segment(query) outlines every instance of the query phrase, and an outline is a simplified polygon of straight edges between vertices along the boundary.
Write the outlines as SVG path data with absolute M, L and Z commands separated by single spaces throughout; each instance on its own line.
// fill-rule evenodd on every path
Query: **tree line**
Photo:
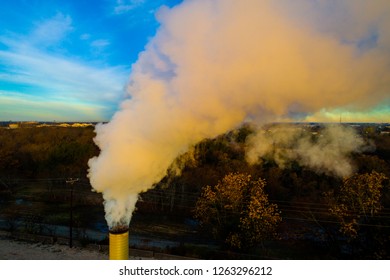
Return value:
M 9 129 L 0 129 L 0 177 L 7 178 L 41 178 L 66 177 L 85 177 L 87 172 L 87 163 L 90 158 L 98 154 L 99 150 L 93 142 L 94 132 L 93 127 L 80 128 L 44 127 L 40 128 L 36 127 L 31 128 Z

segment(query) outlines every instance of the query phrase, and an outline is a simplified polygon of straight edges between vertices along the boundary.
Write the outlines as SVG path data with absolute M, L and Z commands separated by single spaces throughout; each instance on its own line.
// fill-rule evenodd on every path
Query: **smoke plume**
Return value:
M 350 175 L 354 170 L 349 158 L 350 154 L 354 152 L 360 152 L 370 147 L 357 133 L 353 128 L 339 125 L 328 125 L 318 132 L 313 132 L 309 129 L 302 127 L 283 125 L 279 125 L 268 129 L 260 129 L 247 140 L 247 148 L 246 153 L 247 161 L 251 164 L 261 162 L 263 158 L 274 160 L 279 167 L 283 168 L 288 167 L 293 161 L 298 162 L 301 166 L 305 166 L 317 172 L 339 177 L 345 177 Z
M 388 102 L 390 78 L 390 34 L 387 30 L 390 25 L 389 4 L 384 1 L 281 1 L 188 0 L 172 8 L 161 8 L 157 14 L 160 26 L 156 34 L 149 42 L 133 66 L 127 89 L 128 96 L 110 122 L 97 126 L 95 141 L 101 150 L 100 155 L 90 160 L 89 178 L 94 189 L 104 194 L 106 218 L 110 227 L 129 223 L 139 193 L 147 190 L 163 178 L 173 161 L 196 143 L 207 137 L 211 138 L 237 127 L 245 121 L 261 122 L 303 120 L 324 110 L 346 107 L 350 110 L 370 109 L 381 102 Z M 315 168 L 327 168 L 333 161 L 326 165 L 316 166 L 315 156 L 302 159 Z M 315 145 L 310 147 L 310 154 L 321 154 Z M 349 149 L 349 145 L 339 144 L 336 149 Z M 304 140 L 297 147 L 306 150 Z M 342 175 L 349 171 L 335 170 L 337 174 Z

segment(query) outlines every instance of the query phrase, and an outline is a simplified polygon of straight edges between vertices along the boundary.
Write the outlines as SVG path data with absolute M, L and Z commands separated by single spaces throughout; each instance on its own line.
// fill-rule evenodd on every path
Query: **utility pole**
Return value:
M 70 214 L 69 237 L 70 241 L 69 242 L 69 246 L 71 249 L 73 244 L 72 239 L 73 233 L 72 235 L 73 227 L 73 184 L 78 181 L 79 181 L 79 178 L 74 178 L 76 179 L 70 178 L 69 179 L 65 181 L 67 182 L 65 183 L 70 184 L 71 189 L 70 198 Z

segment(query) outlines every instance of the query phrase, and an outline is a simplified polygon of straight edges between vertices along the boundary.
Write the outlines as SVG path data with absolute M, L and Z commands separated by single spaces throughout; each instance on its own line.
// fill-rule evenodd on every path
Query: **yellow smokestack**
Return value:
M 129 249 L 128 238 L 129 234 L 128 230 L 119 232 L 110 231 L 109 234 L 109 259 L 112 260 L 128 260 L 129 258 Z

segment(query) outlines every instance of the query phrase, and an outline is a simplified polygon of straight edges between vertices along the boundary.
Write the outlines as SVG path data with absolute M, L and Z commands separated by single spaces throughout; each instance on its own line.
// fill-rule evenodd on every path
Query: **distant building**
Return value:
M 10 129 L 16 129 L 20 127 L 18 123 L 10 123 L 9 126 Z
M 75 123 L 71 125 L 73 126 L 71 127 L 86 127 L 93 126 L 93 124 L 89 123 Z
M 56 125 L 59 127 L 70 127 L 71 125 L 67 123 L 62 123 L 60 124 Z

